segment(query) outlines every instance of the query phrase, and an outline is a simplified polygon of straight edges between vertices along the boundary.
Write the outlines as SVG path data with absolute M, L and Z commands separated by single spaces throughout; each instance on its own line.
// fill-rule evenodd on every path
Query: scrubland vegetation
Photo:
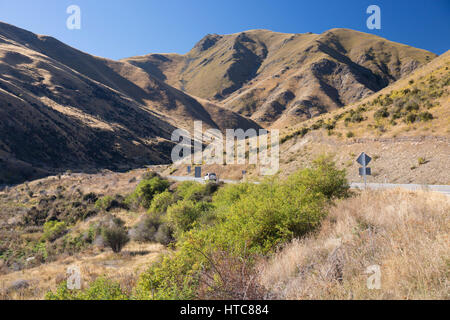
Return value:
M 81 254 L 93 246 L 101 245 L 110 248 L 111 254 L 120 258 L 122 249 L 130 245 L 159 243 L 166 248 L 154 262 L 147 262 L 143 272 L 113 276 L 106 274 L 88 278 L 81 290 L 69 291 L 63 277 L 59 280 L 59 284 L 44 296 L 48 299 L 112 300 L 137 299 L 408 299 L 448 298 L 448 274 L 449 251 L 448 240 L 450 203 L 447 197 L 436 194 L 423 192 L 385 191 L 350 192 L 344 170 L 338 170 L 331 159 L 324 156 L 316 160 L 310 168 L 300 170 L 288 177 L 274 177 L 259 184 L 201 184 L 193 182 L 172 183 L 153 173 L 145 174 L 132 192 L 123 195 L 103 196 L 99 194 L 74 192 L 74 196 L 81 203 L 74 206 L 73 201 L 62 189 L 59 200 L 53 200 L 54 208 L 67 208 L 51 215 L 43 203 L 24 215 L 16 229 L 28 237 L 26 242 L 2 242 L 3 247 L 9 245 L 8 251 L 3 249 L 1 259 L 9 266 L 20 263 L 33 253 L 32 267 L 44 266 L 68 251 Z M 370 265 L 380 265 L 382 284 L 381 290 L 370 290 L 365 286 L 368 275 L 364 272 Z M 90 211 L 89 215 L 71 215 L 75 207 Z M 17 297 L 14 292 L 4 291 L 1 296 L 6 299 Z M 27 234 L 32 223 L 35 236 Z M 21 257 L 15 251 L 9 248 L 21 248 Z M 39 248 L 30 253 L 23 250 L 34 247 Z M 31 266 L 24 264 L 24 272 Z M 27 283 L 26 292 L 32 292 Z
M 157 241 L 172 248 L 169 252 L 140 276 L 134 289 L 126 294 L 127 298 L 138 299 L 250 298 L 267 298 L 270 294 L 263 287 L 254 283 L 257 262 L 271 255 L 284 243 L 311 233 L 319 228 L 334 200 L 349 196 L 349 190 L 344 171 L 337 170 L 330 159 L 323 157 L 315 162 L 312 168 L 302 170 L 286 179 L 274 178 L 265 181 L 260 184 L 244 184 L 220 186 L 213 184 L 200 184 L 192 182 L 184 182 L 170 189 L 167 181 L 156 176 L 143 180 L 125 201 L 130 206 L 146 208 L 147 212 L 130 231 L 131 238 L 136 241 Z M 68 292 L 63 282 L 56 292 L 47 294 L 47 298 L 58 299 L 92 297 L 92 291 L 99 291 L 99 299 L 108 295 L 111 290 L 115 292 L 122 298 L 125 293 L 102 278 L 84 292 Z M 247 271 L 242 273 L 242 267 Z

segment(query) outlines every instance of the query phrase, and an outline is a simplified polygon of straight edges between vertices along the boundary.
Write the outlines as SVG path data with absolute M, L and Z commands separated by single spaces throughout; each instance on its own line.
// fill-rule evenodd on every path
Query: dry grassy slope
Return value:
M 140 104 L 144 105 L 150 110 L 165 116 L 165 120 L 178 127 L 190 127 L 193 120 L 201 120 L 208 126 L 221 129 L 216 122 L 220 123 L 221 119 L 216 118 L 205 110 L 204 106 L 194 98 L 160 81 L 152 75 L 130 64 L 97 57 L 87 54 L 68 46 L 61 42 L 51 37 L 37 35 L 4 23 L 0 23 L 0 30 L 5 37 L 53 59 L 89 78 L 105 85 L 126 95 Z M 233 119 L 238 119 L 241 125 L 248 127 L 256 127 L 256 124 L 228 111 L 226 115 Z M 214 108 L 209 105 L 209 109 Z M 219 108 L 215 105 L 214 109 Z
M 106 276 L 119 281 L 128 288 L 133 285 L 139 273 L 147 269 L 165 249 L 162 245 L 149 243 L 141 244 L 131 241 L 126 246 L 120 254 L 115 254 L 110 250 L 100 247 L 92 246 L 74 254 L 63 252 L 44 264 L 36 260 L 24 261 L 26 269 L 18 271 L 18 267 L 8 266 L 0 257 L 0 300 L 7 299 L 43 299 L 48 290 L 55 290 L 58 284 L 66 278 L 67 267 L 73 265 L 80 266 L 83 280 L 83 286 L 87 286 L 91 281 L 100 276 Z M 95 174 L 74 174 L 48 177 L 23 184 L 0 191 L 0 232 L 2 241 L 0 241 L 0 252 L 4 252 L 4 246 L 9 246 L 10 237 L 14 237 L 16 246 L 14 250 L 26 245 L 29 240 L 38 238 L 43 235 L 40 231 L 36 232 L 31 225 L 24 228 L 18 226 L 24 214 L 34 206 L 38 206 L 42 199 L 59 194 L 58 189 L 64 190 L 63 194 L 69 208 L 71 204 L 70 199 L 78 194 L 78 189 L 83 195 L 93 192 L 99 195 L 105 195 L 128 194 L 134 189 L 147 171 L 143 169 L 138 169 L 123 173 L 116 173 L 105 170 L 101 173 Z M 145 211 L 133 212 L 122 210 L 115 210 L 114 215 L 121 218 L 128 227 L 134 226 Z M 103 218 L 105 214 L 101 214 L 80 222 L 71 228 L 71 235 L 82 233 L 89 229 L 90 225 Z M 6 289 L 17 280 L 23 280 L 28 281 L 30 288 L 7 293 Z M 153 166 L 152 171 L 160 172 L 165 166 Z M 33 198 L 29 197 L 27 190 L 35 192 Z
M 168 160 L 169 144 L 160 139 L 169 139 L 173 127 L 156 115 L 120 92 L 87 77 L 54 59 L 33 49 L 35 41 L 39 43 L 37 36 L 20 30 L 18 37 L 11 37 L 11 31 L 18 31 L 13 27 L 1 24 L 0 29 L 0 114 L 0 157 L 2 166 L 0 172 L 0 183 L 10 183 L 32 178 L 39 170 L 30 168 L 93 168 L 100 167 L 117 168 L 123 165 L 127 167 L 153 162 L 160 163 Z M 25 40 L 29 36 L 31 45 L 24 42 L 17 42 L 17 38 Z M 23 171 L 24 166 L 29 169 Z
M 362 193 L 355 197 L 338 202 L 330 211 L 329 215 L 322 224 L 319 231 L 310 236 L 292 242 L 267 262 L 260 265 L 259 282 L 280 299 L 356 299 L 449 299 L 448 282 L 450 207 L 450 198 L 438 194 L 423 192 L 407 192 L 399 190 L 388 190 L 379 192 L 371 191 Z M 366 274 L 367 267 L 379 265 L 381 276 L 381 289 L 371 291 L 367 286 L 367 280 L 373 273 Z
M 154 163 L 168 162 L 170 158 L 170 135 L 176 127 L 192 128 L 193 120 L 202 120 L 205 126 L 220 129 L 238 127 L 259 127 L 256 123 L 230 111 L 222 109 L 211 103 L 202 102 L 154 78 L 139 68 L 127 63 L 117 62 L 88 55 L 49 37 L 38 35 L 0 22 L 0 93 L 1 97 L 0 144 L 0 184 L 26 180 L 44 174 L 47 169 L 60 169 L 119 168 Z
M 248 116 L 264 126 L 283 127 L 356 101 L 381 89 L 435 57 L 433 53 L 392 42 L 376 36 L 346 29 L 333 29 L 322 34 L 285 34 L 262 30 L 253 30 L 230 35 L 209 35 L 204 38 L 186 55 L 167 54 L 157 54 L 131 58 L 123 60 L 142 68 L 162 80 L 182 90 L 197 96 L 219 102 L 227 108 Z
M 286 173 L 294 171 L 299 167 L 305 166 L 320 153 L 334 153 L 339 166 L 347 169 L 350 181 L 356 182 L 362 180 L 358 175 L 358 165 L 354 160 L 363 150 L 375 158 L 371 165 L 374 176 L 369 177 L 369 182 L 413 183 L 434 184 L 450 184 L 450 51 L 449 51 L 402 79 L 389 86 L 378 93 L 355 104 L 308 121 L 298 126 L 285 130 L 282 136 L 290 135 L 304 127 L 310 128 L 321 121 L 325 124 L 331 123 L 337 119 L 334 130 L 328 131 L 323 128 L 310 132 L 304 137 L 298 136 L 288 140 L 281 145 L 280 151 L 282 155 L 281 170 Z M 409 122 L 405 121 L 409 114 L 419 115 L 427 111 L 433 115 L 433 120 Z M 361 112 L 362 121 L 354 123 L 345 121 L 345 118 L 351 118 L 351 112 Z M 392 97 L 392 105 L 381 106 L 377 98 Z M 374 113 L 385 108 L 390 115 L 386 118 L 377 118 Z M 419 110 L 407 111 L 408 103 L 417 102 Z M 394 116 L 403 99 L 405 104 L 399 113 L 400 118 L 393 120 Z M 423 158 L 426 162 L 419 165 L 419 158 Z M 347 139 L 349 131 L 355 136 Z M 419 90 L 417 94 L 412 94 L 415 89 Z M 362 107 L 366 111 L 359 111 Z

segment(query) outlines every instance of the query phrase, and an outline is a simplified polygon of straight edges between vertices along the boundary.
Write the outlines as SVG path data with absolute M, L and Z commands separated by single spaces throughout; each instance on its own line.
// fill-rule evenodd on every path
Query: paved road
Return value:
M 190 176 L 168 176 L 167 178 L 171 180 L 183 182 L 184 181 L 194 181 L 198 182 L 203 183 L 205 182 L 203 178 L 197 178 Z M 220 179 L 220 182 L 229 183 L 239 183 L 242 181 L 236 180 L 234 180 Z
M 400 188 L 413 191 L 416 190 L 426 190 L 430 191 L 437 192 L 450 196 L 450 186 L 446 185 L 430 185 L 408 184 L 390 184 L 372 183 L 368 183 L 367 186 L 368 188 L 377 190 L 378 189 L 391 189 Z M 202 183 L 205 181 L 201 178 L 195 178 L 191 176 L 168 176 L 167 178 L 177 181 L 196 181 Z M 356 189 L 364 189 L 364 183 L 351 183 L 351 188 Z M 242 181 L 235 180 L 231 180 L 221 179 L 219 180 L 225 183 L 239 183 Z

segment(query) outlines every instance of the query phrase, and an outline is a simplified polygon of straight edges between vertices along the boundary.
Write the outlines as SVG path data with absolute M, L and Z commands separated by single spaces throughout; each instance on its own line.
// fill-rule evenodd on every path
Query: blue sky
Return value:
M 320 0 L 189 0 L 55 0 L 0 0 L 0 20 L 39 34 L 50 35 L 78 49 L 95 55 L 116 59 L 137 55 L 172 52 L 186 53 L 204 36 L 209 33 L 227 34 L 252 29 L 269 29 L 274 31 L 292 33 L 302 33 L 306 32 L 321 33 L 329 29 L 338 27 L 349 28 L 379 35 L 388 39 L 428 50 L 440 54 L 450 49 L 450 0 L 430 0 L 426 1 L 402 0 L 375 1 L 355 0 L 328 1 Z M 373 3 L 381 8 L 381 30 L 369 30 L 366 26 L 366 8 Z M 74 4 L 81 8 L 82 30 L 70 30 L 66 29 L 67 7 Z

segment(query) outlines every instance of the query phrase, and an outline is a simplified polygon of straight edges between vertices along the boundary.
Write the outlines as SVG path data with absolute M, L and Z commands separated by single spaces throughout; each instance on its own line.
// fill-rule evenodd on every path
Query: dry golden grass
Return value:
M 450 220 L 450 198 L 434 193 L 392 190 L 378 192 L 372 191 L 364 192 L 353 198 L 339 202 L 332 210 L 321 229 L 316 235 L 290 243 L 270 260 L 261 264 L 260 282 L 282 299 L 450 299 L 448 275 L 450 259 L 450 244 L 449 240 Z M 381 269 L 381 290 L 368 290 L 366 283 L 369 275 L 364 272 L 370 265 L 379 265 Z
M 138 275 L 142 272 L 165 250 L 163 246 L 158 244 L 139 244 L 131 241 L 123 250 L 120 254 L 116 254 L 109 250 L 101 250 L 94 248 L 85 252 L 34 268 L 11 273 L 4 275 L 0 275 L 0 300 L 37 300 L 44 299 L 46 293 L 51 290 L 55 291 L 59 283 L 67 279 L 67 268 L 71 266 L 76 266 L 80 268 L 82 279 L 82 285 L 84 289 L 93 281 L 97 278 L 103 276 L 119 282 L 124 289 L 131 289 L 134 285 Z M 29 287 L 17 290 L 8 290 L 14 282 L 20 280 L 28 281 Z

